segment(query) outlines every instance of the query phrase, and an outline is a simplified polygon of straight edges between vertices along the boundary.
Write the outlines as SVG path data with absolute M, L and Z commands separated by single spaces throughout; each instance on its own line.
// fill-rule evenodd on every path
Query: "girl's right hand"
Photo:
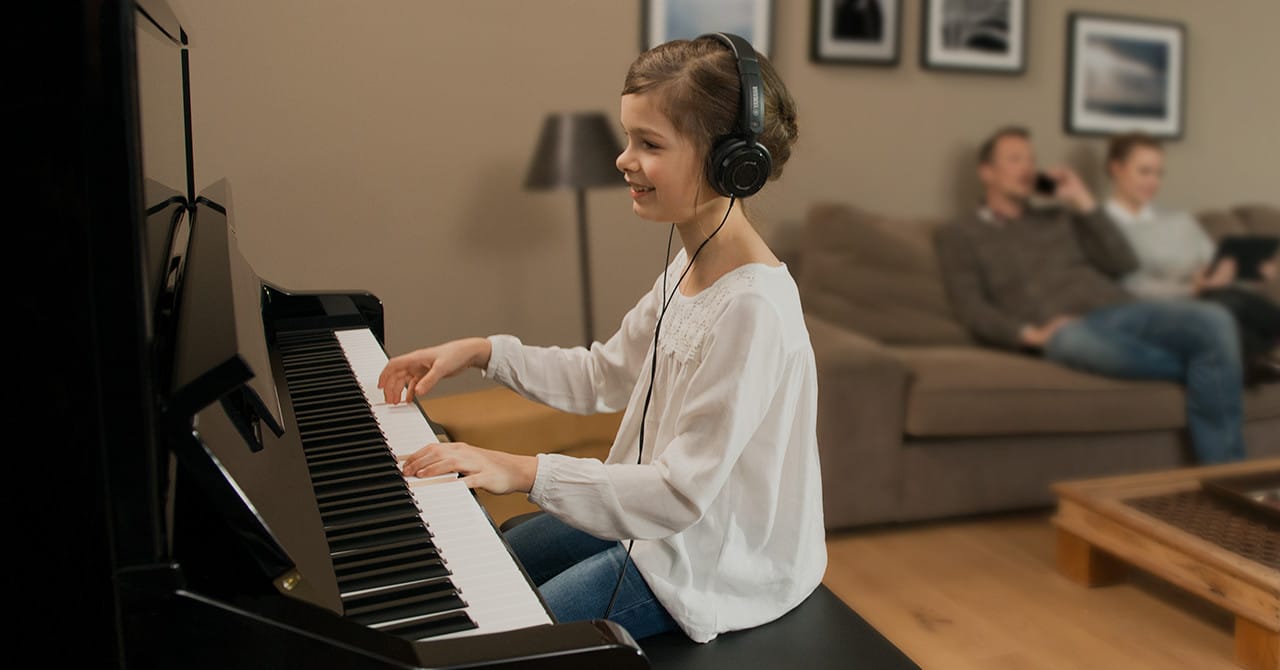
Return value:
M 442 379 L 454 376 L 470 367 L 486 368 L 492 352 L 490 342 L 484 338 L 465 338 L 418 350 L 390 359 L 379 376 L 378 387 L 383 390 L 385 402 L 395 404 L 425 395 Z

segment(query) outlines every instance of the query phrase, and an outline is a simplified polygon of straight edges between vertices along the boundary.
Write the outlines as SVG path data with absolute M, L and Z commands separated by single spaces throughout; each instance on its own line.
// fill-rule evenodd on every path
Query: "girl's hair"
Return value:
M 734 131 L 740 109 L 741 83 L 733 53 L 724 43 L 708 36 L 692 40 L 675 40 L 658 45 L 642 53 L 631 65 L 625 78 L 622 94 L 656 93 L 662 109 L 678 132 L 694 140 L 703 152 L 708 152 L 717 139 Z M 771 181 L 780 176 L 797 136 L 795 103 L 771 64 L 762 54 L 757 53 L 764 90 L 764 128 L 757 139 L 770 153 L 772 160 Z
M 1113 136 L 1108 140 L 1107 155 L 1107 163 L 1124 162 L 1136 148 L 1146 147 L 1162 151 L 1162 144 L 1156 139 L 1144 133 L 1136 131 Z

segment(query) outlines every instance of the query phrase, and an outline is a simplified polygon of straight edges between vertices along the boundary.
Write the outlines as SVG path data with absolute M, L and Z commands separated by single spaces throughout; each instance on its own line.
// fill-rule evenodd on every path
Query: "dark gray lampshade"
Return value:
M 580 189 L 604 186 L 622 186 L 626 184 L 615 162 L 622 149 L 605 115 L 598 112 L 580 112 L 576 113 L 554 113 L 546 116 L 525 180 L 525 187 L 529 189 L 544 189 L 565 188 Z

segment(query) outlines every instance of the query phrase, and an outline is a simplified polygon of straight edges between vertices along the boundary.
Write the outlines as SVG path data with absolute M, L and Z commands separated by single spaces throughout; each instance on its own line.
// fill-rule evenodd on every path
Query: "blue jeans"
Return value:
M 1180 381 L 1185 385 L 1187 422 L 1195 455 L 1202 464 L 1244 459 L 1243 422 L 1243 373 L 1237 324 L 1230 312 L 1219 304 L 1193 300 L 1135 302 L 1096 310 L 1058 329 L 1045 347 L 1045 357 L 1069 367 L 1113 377 Z
M 623 543 L 600 539 L 570 526 L 549 514 L 543 513 L 508 530 L 504 537 L 538 589 L 558 623 L 603 618 L 616 585 L 627 553 Z M 608 618 L 624 627 L 635 640 L 676 629 L 676 623 L 656 598 L 632 561 L 626 561 L 626 575 Z

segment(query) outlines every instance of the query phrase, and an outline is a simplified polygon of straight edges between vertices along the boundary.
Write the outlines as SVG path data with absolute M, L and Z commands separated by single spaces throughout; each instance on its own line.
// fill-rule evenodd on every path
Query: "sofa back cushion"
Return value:
M 1280 208 L 1263 204 L 1245 204 L 1226 209 L 1217 209 L 1198 212 L 1196 217 L 1212 238 L 1216 241 L 1227 235 L 1262 235 L 1280 237 Z M 1271 280 L 1257 282 L 1253 285 L 1263 295 L 1280 305 L 1280 276 Z
M 931 234 L 940 221 L 889 217 L 845 204 L 819 202 L 807 212 L 800 252 L 803 261 L 797 280 L 806 311 L 885 343 L 909 345 L 966 344 L 973 342 L 964 327 L 953 317 L 942 283 Z

